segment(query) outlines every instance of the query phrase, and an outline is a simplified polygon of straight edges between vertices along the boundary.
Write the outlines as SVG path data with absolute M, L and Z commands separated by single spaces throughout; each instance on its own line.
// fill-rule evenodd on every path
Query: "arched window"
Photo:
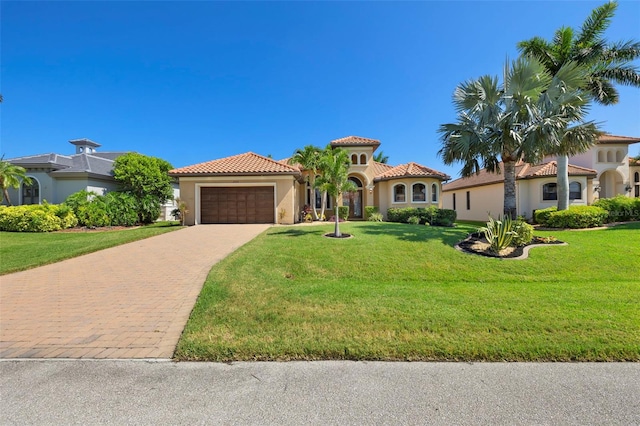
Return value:
M 613 151 L 609 150 L 608 152 L 607 150 L 607 162 L 614 162 L 614 155 Z
M 359 164 L 358 163 L 358 158 L 357 154 L 352 154 L 351 157 L 351 163 L 355 165 Z
M 601 151 L 598 151 L 597 160 L 599 162 L 605 162 L 606 158 L 605 157 L 605 152 L 603 150 L 599 150 Z
M 362 165 L 366 165 L 367 163 L 367 158 L 366 154 L 361 154 L 360 157 L 360 164 Z
M 572 200 L 578 200 L 582 199 L 582 191 L 581 184 L 578 182 L 571 182 L 569 186 L 569 199 Z
M 624 158 L 624 154 L 623 151 L 618 150 L 617 152 L 616 150 L 616 162 L 623 162 Z
M 31 184 L 22 183 L 22 205 L 33 204 L 40 204 L 39 183 L 35 178 L 31 177 Z
M 426 202 L 427 198 L 426 197 L 426 186 L 421 183 L 417 183 L 412 185 L 412 201 L 415 202 Z
M 437 203 L 438 201 L 438 185 L 434 183 L 434 184 L 431 185 L 431 199 L 432 203 Z
M 406 202 L 406 188 L 404 184 L 398 184 L 393 187 L 393 201 L 396 203 L 401 203 Z
M 639 172 L 635 172 L 634 177 L 634 182 L 638 183 L 639 181 L 640 183 L 640 174 Z
M 555 183 L 548 183 L 543 185 L 543 200 L 557 200 L 557 184 Z

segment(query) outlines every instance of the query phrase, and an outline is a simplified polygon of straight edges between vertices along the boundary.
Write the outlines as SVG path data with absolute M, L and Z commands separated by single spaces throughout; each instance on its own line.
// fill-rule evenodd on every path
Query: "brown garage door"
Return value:
M 205 224 L 222 223 L 274 223 L 274 187 L 201 187 L 200 201 L 201 199 L 201 223 Z

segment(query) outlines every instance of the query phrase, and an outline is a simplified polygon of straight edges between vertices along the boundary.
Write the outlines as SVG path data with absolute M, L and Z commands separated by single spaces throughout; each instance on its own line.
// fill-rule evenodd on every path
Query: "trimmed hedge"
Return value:
M 612 198 L 605 198 L 596 200 L 593 205 L 607 210 L 609 214 L 607 218 L 607 222 L 619 222 L 640 220 L 640 198 L 630 198 L 623 195 L 619 195 Z
M 46 202 L 40 205 L 6 206 L 0 206 L 0 231 L 21 232 L 47 232 L 70 228 L 77 225 L 78 221 L 72 210 L 69 207 L 61 205 L 51 205 Z
M 552 212 L 544 225 L 553 228 L 575 228 L 573 229 L 588 228 L 602 226 L 605 222 L 609 215 L 609 212 L 597 206 L 572 206 L 567 210 Z
M 371 215 L 379 213 L 379 211 L 377 207 L 375 206 L 366 206 L 364 207 L 365 219 L 367 221 L 371 220 Z
M 349 215 L 349 206 L 338 206 L 338 213 L 339 219 L 346 220 L 348 220 L 347 219 Z
M 535 210 L 534 215 L 534 222 L 538 224 L 544 225 L 548 222 L 549 218 L 552 213 L 557 211 L 557 206 L 547 208 L 543 209 Z
M 420 224 L 428 223 L 432 225 L 441 226 L 452 226 L 457 217 L 455 210 L 445 209 L 440 209 L 434 206 L 427 208 L 389 208 L 387 211 L 387 220 L 390 222 L 409 223 L 409 217 L 418 217 L 420 220 Z

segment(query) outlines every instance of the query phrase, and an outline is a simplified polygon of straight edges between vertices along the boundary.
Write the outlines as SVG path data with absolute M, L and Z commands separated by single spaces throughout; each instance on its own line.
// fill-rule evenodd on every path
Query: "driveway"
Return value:
M 217 262 L 267 229 L 271 225 L 200 225 L 164 234 L 49 265 L 0 277 L 0 358 L 170 358 L 210 269 Z

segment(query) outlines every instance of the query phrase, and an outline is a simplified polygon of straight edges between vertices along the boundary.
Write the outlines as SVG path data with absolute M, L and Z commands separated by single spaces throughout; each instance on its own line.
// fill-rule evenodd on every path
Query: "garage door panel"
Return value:
M 274 187 L 200 187 L 200 193 L 201 223 L 274 223 Z

